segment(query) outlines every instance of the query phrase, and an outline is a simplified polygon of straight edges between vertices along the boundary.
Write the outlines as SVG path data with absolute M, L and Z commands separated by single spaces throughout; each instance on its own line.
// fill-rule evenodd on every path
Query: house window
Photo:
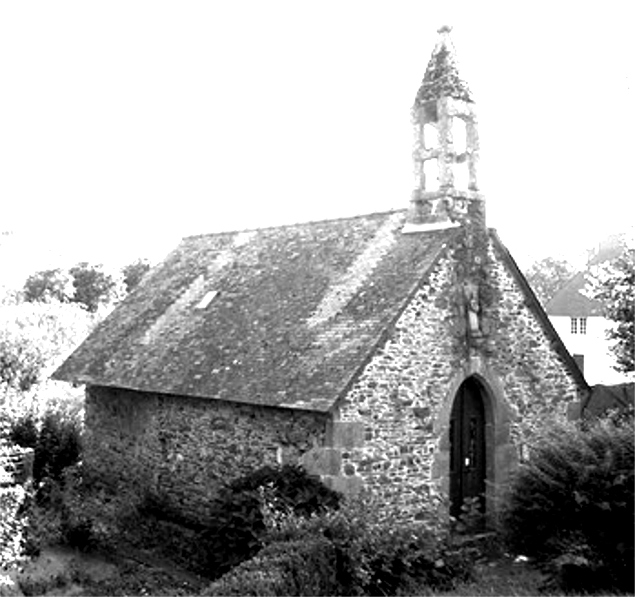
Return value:
M 587 319 L 585 318 L 579 318 L 579 333 L 582 334 L 586 334 L 587 326 Z
M 577 318 L 571 318 L 571 334 L 577 334 L 578 332 L 578 322 Z

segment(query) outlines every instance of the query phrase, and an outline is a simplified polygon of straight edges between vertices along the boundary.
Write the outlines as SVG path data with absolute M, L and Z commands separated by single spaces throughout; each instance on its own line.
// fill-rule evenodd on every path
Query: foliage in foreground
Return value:
M 214 501 L 209 523 L 200 538 L 205 554 L 205 565 L 207 572 L 212 571 L 215 576 L 219 576 L 237 564 L 253 556 L 261 549 L 266 528 L 262 507 L 264 492 L 268 495 L 278 510 L 292 512 L 300 516 L 308 516 L 339 506 L 340 495 L 326 487 L 316 476 L 309 475 L 301 466 L 285 465 L 281 467 L 265 466 L 235 480 L 222 490 Z
M 24 507 L 28 497 L 25 488 L 19 485 L 0 486 L 0 570 L 10 570 L 23 561 L 24 557 L 24 533 L 27 523 Z M 0 447 L 0 460 L 2 457 L 5 447 Z M 0 472 L 0 477 L 4 472 L 3 468 Z
M 28 497 L 26 488 L 19 485 L 13 485 L 11 476 L 6 469 L 6 465 L 13 450 L 11 445 L 7 440 L 9 430 L 7 421 L 0 419 L 0 570 L 10 570 L 23 561 L 24 553 L 24 532 L 27 522 L 25 512 L 25 505 Z
M 13 422 L 10 437 L 12 442 L 22 447 L 34 449 L 33 476 L 35 483 L 39 484 L 45 480 L 61 481 L 64 470 L 78 462 L 81 456 L 82 446 L 82 422 L 78 413 L 67 410 L 48 410 L 43 416 L 41 420 L 32 412 L 27 414 Z
M 471 575 L 471 564 L 465 551 L 452 546 L 447 527 L 434 514 L 427 522 L 405 523 L 379 518 L 377 506 L 366 495 L 363 499 L 345 502 L 338 510 L 331 510 L 307 518 L 291 514 L 281 515 L 279 511 L 265 509 L 269 533 L 266 539 L 266 546 L 253 558 L 241 564 L 208 587 L 204 595 L 314 595 L 318 594 L 357 595 L 390 595 L 410 593 L 424 587 L 435 589 L 447 589 L 460 580 L 466 580 Z
M 615 325 L 607 331 L 607 336 L 612 343 L 610 348 L 616 359 L 615 369 L 624 373 L 635 373 L 635 247 L 626 249 L 621 255 L 607 264 L 596 267 L 593 271 L 586 291 L 589 295 L 602 303 L 604 315 Z
M 546 431 L 534 446 L 529 462 L 523 465 L 516 476 L 509 495 L 504 520 L 507 542 L 513 552 L 534 558 L 550 570 L 555 583 L 563 590 L 633 591 L 634 563 L 633 531 L 635 520 L 633 418 L 619 421 L 605 419 L 595 423 L 587 429 L 571 424 L 554 426 Z

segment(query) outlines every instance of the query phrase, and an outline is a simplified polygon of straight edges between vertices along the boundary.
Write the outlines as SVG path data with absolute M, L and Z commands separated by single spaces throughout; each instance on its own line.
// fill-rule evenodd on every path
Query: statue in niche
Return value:
M 482 336 L 480 317 L 479 288 L 477 283 L 471 282 L 465 282 L 463 288 L 467 321 L 467 327 L 468 331 L 471 336 Z

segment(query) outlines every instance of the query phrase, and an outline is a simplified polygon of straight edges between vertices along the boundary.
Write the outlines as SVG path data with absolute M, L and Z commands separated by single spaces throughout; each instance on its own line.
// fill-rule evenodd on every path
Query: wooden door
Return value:
M 481 511 L 484 511 L 485 477 L 485 417 L 482 386 L 473 378 L 469 378 L 460 386 L 455 399 L 450 420 L 450 496 L 451 504 L 450 513 L 454 516 L 460 516 L 462 503 L 468 498 L 479 498 Z

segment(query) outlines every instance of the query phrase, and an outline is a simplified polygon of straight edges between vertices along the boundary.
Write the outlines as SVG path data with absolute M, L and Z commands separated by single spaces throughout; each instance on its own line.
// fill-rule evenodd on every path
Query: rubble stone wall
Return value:
M 329 439 L 331 448 L 321 450 L 323 459 L 304 457 L 309 470 L 321 474 L 329 485 L 346 493 L 357 493 L 364 487 L 370 489 L 388 509 L 405 520 L 421 518 L 433 495 L 447 496 L 449 489 L 449 421 L 453 403 L 460 385 L 471 375 L 482 385 L 486 419 L 487 513 L 495 520 L 496 500 L 522 454 L 522 446 L 545 418 L 566 417 L 568 406 L 578 399 L 576 382 L 553 346 L 553 340 L 528 305 L 527 298 L 503 261 L 491 247 L 487 278 L 495 300 L 481 313 L 485 337 L 471 347 L 456 302 L 458 281 L 456 263 L 451 252 L 438 262 L 397 321 L 389 337 L 369 362 L 339 406 Z
M 86 404 L 86 425 L 88 432 L 84 459 L 87 470 L 112 486 L 130 489 L 142 502 L 147 496 L 164 505 L 167 509 L 195 522 L 204 522 L 209 510 L 209 500 L 221 485 L 266 464 L 297 461 L 303 453 L 324 441 L 326 427 L 324 415 L 210 400 L 145 393 L 128 390 L 92 386 L 87 389 Z

